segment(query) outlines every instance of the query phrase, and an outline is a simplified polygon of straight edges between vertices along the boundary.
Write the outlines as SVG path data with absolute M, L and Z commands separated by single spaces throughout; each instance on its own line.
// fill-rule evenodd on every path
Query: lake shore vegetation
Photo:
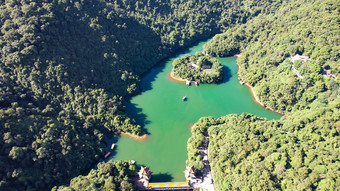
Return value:
M 221 50 L 220 56 L 242 52 L 242 56 L 238 60 L 242 80 L 254 86 L 261 102 L 279 111 L 310 110 L 312 104 L 318 97 L 321 103 L 334 102 L 338 96 L 339 77 L 333 78 L 323 76 L 320 72 L 324 69 L 335 75 L 338 70 L 339 46 L 338 1 L 332 0 L 307 2 L 274 0 L 270 1 L 250 0 L 202 0 L 183 1 L 173 0 L 147 0 L 129 1 L 91 0 L 87 1 L 73 0 L 13 0 L 0 2 L 0 129 L 0 190 L 48 190 L 53 187 L 68 184 L 72 178 L 71 187 L 77 190 L 73 183 L 80 185 L 87 182 L 104 189 L 102 180 L 97 180 L 97 174 L 102 168 L 83 177 L 105 154 L 104 134 L 122 132 L 134 135 L 142 135 L 142 128 L 125 111 L 124 103 L 128 97 L 140 92 L 140 77 L 158 62 L 175 52 L 196 42 L 222 32 L 229 33 L 236 43 L 223 43 L 231 45 L 229 49 Z M 321 163 L 317 155 L 313 155 L 320 164 L 320 170 L 316 164 L 317 173 L 310 175 L 310 164 L 295 165 L 299 171 L 291 171 L 303 177 L 297 181 L 309 180 L 319 188 L 333 188 L 335 184 L 329 169 L 333 164 L 334 154 L 324 151 Z M 108 188 L 122 189 L 124 184 L 130 190 L 129 176 L 122 177 L 125 171 L 111 162 L 103 167 L 109 178 Z M 292 71 L 292 64 L 288 58 L 296 53 L 308 55 L 311 59 L 307 65 L 296 63 L 296 67 L 303 73 L 303 79 L 297 78 Z M 332 136 L 340 133 L 326 126 L 314 142 L 332 142 Z M 320 114 L 307 119 L 298 128 L 308 130 L 307 126 L 320 118 L 330 122 L 338 117 L 329 110 L 323 110 L 333 116 L 330 120 Z M 282 173 L 286 187 L 296 186 L 284 177 L 295 176 Z M 228 180 L 221 179 L 218 186 L 229 188 Z M 216 174 L 220 171 L 226 171 L 227 167 L 222 165 L 215 168 Z M 278 158 L 292 155 L 282 152 Z M 306 150 L 296 150 L 303 156 Z M 225 156 L 220 155 L 216 158 L 221 161 Z M 216 41 L 219 47 L 227 46 Z M 287 163 L 271 164 L 282 166 Z M 222 35 L 229 42 L 231 38 Z M 312 178 L 306 180 L 306 174 Z M 279 168 L 275 172 L 282 172 Z
M 335 190 L 339 187 L 338 178 L 340 174 L 338 170 L 340 166 L 337 153 L 340 152 L 338 145 L 339 130 L 340 122 L 339 114 L 340 99 L 338 98 L 330 103 L 324 103 L 322 99 L 318 99 L 311 104 L 310 109 L 287 114 L 279 120 L 269 120 L 244 113 L 240 115 L 232 114 L 219 118 L 205 117 L 200 119 L 192 128 L 192 135 L 188 142 L 188 165 L 194 165 L 197 170 L 203 170 L 203 162 L 199 150 L 204 141 L 204 133 L 208 130 L 209 138 L 208 155 L 214 179 L 216 190 L 240 190 L 244 189 L 265 190 Z
M 240 80 L 247 83 L 253 87 L 260 102 L 269 107 L 281 112 L 286 112 L 308 108 L 311 102 L 316 99 L 318 94 L 322 92 L 335 90 L 340 82 L 340 76 L 338 68 L 339 62 L 339 24 L 335 23 L 338 11 L 336 2 L 332 0 L 325 1 L 317 1 L 305 3 L 299 2 L 292 2 L 290 6 L 282 6 L 277 12 L 264 15 L 259 15 L 251 19 L 245 24 L 241 24 L 230 28 L 224 33 L 217 35 L 209 42 L 204 45 L 204 52 L 210 55 L 223 57 L 241 53 L 241 57 L 237 59 Z M 296 54 L 307 56 L 307 60 L 297 60 L 293 63 L 292 59 Z
M 281 4 L 279 0 L 270 3 L 253 0 L 242 5 L 235 1 L 222 1 L 214 0 L 181 2 L 176 0 L 165 1 L 161 0 L 149 1 L 145 0 L 129 1 L 91 0 L 90 1 L 68 0 L 59 1 L 13 0 L 15 1 L 0 1 L 0 65 L 0 113 L 1 137 L 0 190 L 48 190 L 54 185 L 65 184 L 72 178 L 87 171 L 105 155 L 104 134 L 122 132 L 138 135 L 142 133 L 141 127 L 125 111 L 124 101 L 130 96 L 139 92 L 140 76 L 158 62 L 176 51 L 202 39 L 209 37 L 237 23 L 244 23 L 248 19 L 262 12 L 271 12 Z
M 129 161 L 114 161 L 110 160 L 112 161 L 98 163 L 98 169 L 93 169 L 85 176 L 80 176 L 73 178 L 68 186 L 56 186 L 52 188 L 52 191 L 59 191 L 82 190 L 136 190 L 136 187 L 131 180 L 131 177 L 135 176 L 137 172 L 136 166 Z
M 172 73 L 175 78 L 186 80 L 195 81 L 201 83 L 217 83 L 223 80 L 223 75 L 222 66 L 220 62 L 216 58 L 212 58 L 207 56 L 200 52 L 198 52 L 194 55 L 185 55 L 181 57 L 174 60 L 172 64 L 173 66 Z
M 335 23 L 339 11 L 337 2 L 333 0 L 310 2 L 291 1 L 290 6 L 282 6 L 275 12 L 268 14 L 261 14 L 251 19 L 245 24 L 241 24 L 230 28 L 224 33 L 217 35 L 209 42 L 205 44 L 204 53 L 213 56 L 231 56 L 235 54 L 242 54 L 237 60 L 239 68 L 239 77 L 242 82 L 248 83 L 250 87 L 254 87 L 254 91 L 259 100 L 266 106 L 286 114 L 280 119 L 271 121 L 245 113 L 239 115 L 233 114 L 218 118 L 206 117 L 199 120 L 192 129 L 192 135 L 188 142 L 188 165 L 194 165 L 198 170 L 202 169 L 202 159 L 199 154 L 198 149 L 202 146 L 205 131 L 209 133 L 209 159 L 217 190 L 241 190 L 245 189 L 260 190 L 335 190 L 339 189 L 339 167 L 339 148 L 338 144 L 339 130 L 339 105 L 340 101 L 339 80 L 339 23 Z

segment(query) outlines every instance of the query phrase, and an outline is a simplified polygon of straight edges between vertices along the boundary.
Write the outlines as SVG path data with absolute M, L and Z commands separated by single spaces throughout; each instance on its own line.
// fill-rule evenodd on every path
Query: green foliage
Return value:
M 201 118 L 194 126 L 192 130 L 192 135 L 188 142 L 188 162 L 191 164 L 198 164 L 203 160 L 196 157 L 200 154 L 196 152 L 202 143 L 202 137 L 206 129 L 209 133 L 209 161 L 211 166 L 215 184 L 216 190 L 337 190 L 340 186 L 338 181 L 340 164 L 339 163 L 339 133 L 340 99 L 339 98 L 327 104 L 321 104 L 319 98 L 311 105 L 311 109 L 290 113 L 280 119 L 281 120 L 271 121 L 247 114 L 238 115 L 233 114 L 216 119 L 210 118 Z
M 91 168 L 93 164 L 104 154 L 103 134 L 115 132 L 126 132 L 138 135 L 142 129 L 125 112 L 124 101 L 127 96 L 139 93 L 139 76 L 151 68 L 154 64 L 177 50 L 199 40 L 225 30 L 232 26 L 243 23 L 252 18 L 261 14 L 275 12 L 283 3 L 279 0 L 267 1 L 255 0 L 239 1 L 203 0 L 182 1 L 174 0 L 148 0 L 130 1 L 92 0 L 87 1 L 73 0 L 52 0 L 48 1 L 34 0 L 8 0 L 0 2 L 0 123 L 0 176 L 0 190 L 48 190 L 54 185 L 59 185 Z M 336 12 L 336 6 L 330 0 L 319 6 L 313 6 L 313 13 L 317 18 L 309 26 L 318 26 L 310 31 L 305 31 L 305 35 L 321 36 L 318 41 L 309 41 L 304 51 L 315 60 L 320 57 L 320 67 L 326 59 L 332 71 L 337 69 L 338 45 L 328 46 L 337 41 L 332 30 L 338 30 L 337 20 L 333 18 L 337 13 L 324 18 L 333 25 L 324 22 L 316 13 Z M 321 104 L 336 98 L 335 90 L 340 79 L 322 81 L 320 75 L 312 73 L 305 83 L 306 88 L 315 85 L 305 91 L 319 92 L 328 90 L 331 92 L 323 98 Z M 253 85 L 267 75 L 270 70 L 250 66 L 245 80 Z M 118 187 L 118 182 L 113 185 L 111 180 L 104 183 L 107 189 L 129 189 L 130 186 L 125 176 Z M 295 34 L 283 39 L 287 44 L 282 45 L 280 49 L 287 49 L 290 53 L 303 50 L 289 40 Z M 91 189 L 97 184 L 87 178 L 78 177 L 75 181 L 75 185 L 80 186 L 84 180 L 84 189 Z M 244 47 L 241 42 L 246 35 L 234 36 L 240 40 L 239 44 L 231 45 L 230 55 Z M 274 59 L 268 59 L 265 63 L 277 63 L 288 55 L 283 50 L 283 54 L 272 54 Z M 313 94 L 302 94 L 304 99 L 296 99 L 310 101 L 315 99 L 317 93 Z M 250 52 L 245 55 L 240 71 L 245 68 Z M 285 18 L 287 10 L 283 9 L 280 17 Z M 269 87 L 261 87 L 264 91 L 271 92 Z M 297 21 L 298 15 L 287 20 Z M 323 185 L 333 184 L 328 181 L 323 181 Z M 251 60 L 250 64 L 255 63 L 263 63 Z M 255 49 L 263 49 L 260 45 Z M 273 25 L 276 20 L 270 20 Z M 279 43 L 280 39 L 272 43 Z M 119 172 L 114 170 L 114 175 Z
M 340 66 L 337 62 L 333 61 L 331 61 L 331 60 L 327 62 L 324 66 L 325 69 L 330 70 L 331 73 L 334 74 L 339 74 L 340 72 Z
M 285 111 L 308 108 L 310 104 L 316 97 L 320 89 L 317 84 L 324 84 L 331 80 L 331 78 L 322 76 L 322 71 L 325 67 L 338 78 L 334 80 L 339 84 L 339 53 L 340 47 L 339 43 L 340 29 L 337 16 L 339 12 L 338 6 L 338 2 L 334 0 L 318 0 L 309 2 L 301 1 L 292 1 L 284 3 L 277 11 L 270 14 L 261 14 L 251 19 L 245 24 L 241 24 L 230 28 L 224 33 L 216 36 L 209 42 L 205 45 L 204 50 L 207 54 L 215 56 L 230 56 L 236 53 L 241 53 L 241 57 L 238 59 L 239 71 L 239 75 L 242 80 L 255 87 L 256 94 L 261 102 L 270 107 L 276 110 Z M 294 66 L 304 78 L 301 79 L 295 75 L 288 58 L 297 54 L 308 55 L 311 59 L 304 62 L 300 61 L 295 61 Z M 322 91 L 332 90 L 325 86 Z
M 223 74 L 222 67 L 220 63 L 217 59 L 206 56 L 203 53 L 199 52 L 194 55 L 186 55 L 176 59 L 173 62 L 173 72 L 175 77 L 179 77 L 180 78 L 185 79 L 189 78 L 195 81 L 197 81 L 201 83 L 217 83 L 223 79 Z
M 193 126 L 193 127 L 191 130 L 192 134 L 187 143 L 188 159 L 186 162 L 188 166 L 192 166 L 193 165 L 198 172 L 202 173 L 203 171 L 204 165 L 202 159 L 202 157 L 199 151 L 199 148 L 203 146 L 204 140 L 204 133 L 206 130 L 207 129 L 201 126 Z
M 135 190 L 133 185 L 129 178 L 132 175 L 136 174 L 136 167 L 128 162 L 124 161 L 110 161 L 106 163 L 98 163 L 98 169 L 94 170 L 93 168 L 86 176 L 79 176 L 72 179 L 69 186 L 65 186 L 55 187 L 51 190 L 56 191 L 84 191 L 86 190 L 91 191 L 95 190 L 102 191 L 125 190 L 123 191 L 131 190 Z
M 130 1 L 92 0 L 87 1 L 73 0 L 52 0 L 48 1 L 34 0 L 8 0 L 0 2 L 0 111 L 0 149 L 1 160 L 0 167 L 0 190 L 47 190 L 54 185 L 62 183 L 87 170 L 104 154 L 104 146 L 101 141 L 104 133 L 126 132 L 138 135 L 142 129 L 125 112 L 123 102 L 126 96 L 139 93 L 139 76 L 159 61 L 178 49 L 219 32 L 225 28 L 236 23 L 243 22 L 261 12 L 269 12 L 280 4 L 273 3 L 274 7 L 264 7 L 262 1 L 253 0 L 241 5 L 240 1 L 200 0 L 189 1 L 167 0 L 146 1 L 148 0 Z
M 261 14 L 245 23 L 230 28 L 224 33 L 216 36 L 204 46 L 204 53 L 214 56 L 231 56 L 241 52 L 241 56 L 238 60 L 240 79 L 255 87 L 256 94 L 265 105 L 277 110 L 289 112 L 278 121 L 270 121 L 247 114 L 237 115 L 229 115 L 218 119 L 202 118 L 195 124 L 188 142 L 188 159 L 187 163 L 195 165 L 197 169 L 202 161 L 199 155 L 198 149 L 202 143 L 202 137 L 205 131 L 209 131 L 209 159 L 217 190 L 335 190 L 339 189 L 339 130 L 339 78 L 338 74 L 339 58 L 339 23 L 337 23 L 338 7 L 338 2 L 334 0 L 320 1 L 288 1 L 276 11 L 266 15 Z M 289 57 L 297 54 L 308 55 L 311 59 L 304 62 L 300 61 L 291 62 Z M 338 78 L 334 79 L 322 75 L 323 69 L 328 70 Z M 293 70 L 293 65 L 303 77 L 297 77 Z

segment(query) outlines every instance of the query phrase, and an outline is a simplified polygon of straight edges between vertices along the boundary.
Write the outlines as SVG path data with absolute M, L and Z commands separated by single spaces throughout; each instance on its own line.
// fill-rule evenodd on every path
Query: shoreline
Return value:
M 250 90 L 252 94 L 252 96 L 255 102 L 262 107 L 266 109 L 281 115 L 286 115 L 282 112 L 281 112 L 274 110 L 274 109 L 267 106 L 266 106 L 261 102 L 260 101 L 256 95 L 255 90 L 254 92 L 254 87 L 249 84 L 245 82 L 244 81 L 244 85 L 248 87 Z M 180 78 L 174 77 L 172 69 L 171 71 L 168 75 L 168 78 L 173 81 L 180 82 L 186 82 L 186 80 Z M 241 77 L 239 73 L 238 74 L 239 67 L 237 64 L 237 69 L 238 79 L 241 84 Z M 242 55 L 238 54 L 235 54 L 234 57 L 238 58 Z
M 203 49 L 201 52 L 205 55 L 210 57 L 214 57 L 213 56 L 208 54 L 209 53 L 205 53 L 207 52 Z
M 180 82 L 186 82 L 186 80 L 179 78 L 175 77 L 172 70 L 171 71 L 171 72 L 167 74 L 169 75 L 167 75 L 170 80 Z
M 121 133 L 116 133 L 123 136 L 129 137 L 135 140 L 140 141 L 144 141 L 148 140 L 149 136 L 146 134 L 144 134 L 140 136 L 131 134 L 132 133 L 119 132 Z
M 283 115 L 281 116 L 286 115 L 282 112 L 277 111 L 270 107 L 266 106 L 261 102 L 260 101 L 256 95 L 255 90 L 254 92 L 254 87 L 247 83 L 243 81 L 242 82 L 244 82 L 244 85 L 248 87 L 250 90 L 252 94 L 252 96 L 255 102 L 262 107 L 266 109 L 281 115 Z M 238 79 L 241 84 L 241 82 L 241 77 L 239 73 L 239 67 L 237 64 L 237 69 Z M 240 57 L 240 54 L 236 54 L 238 55 L 233 55 L 238 58 Z
M 252 94 L 252 96 L 255 102 L 262 107 L 275 113 L 282 115 L 282 116 L 284 115 L 286 115 L 282 112 L 277 111 L 270 107 L 266 106 L 261 102 L 259 100 L 255 93 L 254 88 L 254 87 L 245 82 L 244 81 L 244 85 L 248 87 L 250 90 Z

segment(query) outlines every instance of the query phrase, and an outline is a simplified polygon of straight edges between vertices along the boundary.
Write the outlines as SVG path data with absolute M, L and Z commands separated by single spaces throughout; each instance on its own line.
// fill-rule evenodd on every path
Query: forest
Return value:
M 59 185 L 68 184 L 71 179 L 79 175 L 87 173 L 105 153 L 104 134 L 124 132 L 139 135 L 143 132 L 141 127 L 125 113 L 124 101 L 130 96 L 139 93 L 140 77 L 159 61 L 176 51 L 202 39 L 207 38 L 239 23 L 243 23 L 261 13 L 269 13 L 277 9 L 282 2 L 278 0 L 267 2 L 256 0 L 239 1 L 201 0 L 184 1 L 174 0 L 140 0 L 136 1 L 122 0 L 91 0 L 87 1 L 73 0 L 8 0 L 0 2 L 0 64 L 0 122 L 1 126 L 0 133 L 0 190 L 47 190 Z
M 237 53 L 242 55 L 237 61 L 239 68 L 239 79 L 255 87 L 256 94 L 261 102 L 267 106 L 281 112 L 286 112 L 308 108 L 311 102 L 317 98 L 320 92 L 324 92 L 328 90 L 335 91 L 340 83 L 339 57 L 340 47 L 339 41 L 340 31 L 338 19 L 339 7 L 338 2 L 333 0 L 307 2 L 303 1 L 292 2 L 287 6 L 283 6 L 274 13 L 268 14 L 261 14 L 251 19 L 245 24 L 241 24 L 230 28 L 224 33 L 217 35 L 205 45 L 205 52 L 210 55 L 217 56 L 231 56 Z M 304 62 L 299 60 L 293 63 L 295 67 L 302 76 L 298 78 L 291 68 L 293 64 L 290 57 L 294 56 L 298 54 L 307 56 L 311 59 Z M 324 76 L 327 70 L 335 77 Z M 332 99 L 338 95 L 334 94 Z
M 222 57 L 241 54 L 237 61 L 239 68 L 238 74 L 240 80 L 254 87 L 255 94 L 264 105 L 285 113 L 281 119 L 272 121 L 245 113 L 240 115 L 232 114 L 219 118 L 203 117 L 192 127 L 192 134 L 188 142 L 188 165 L 193 165 L 202 173 L 203 163 L 199 150 L 204 140 L 204 133 L 208 132 L 209 136 L 208 156 L 212 171 L 216 190 L 339 190 L 340 186 L 339 140 L 340 126 L 340 102 L 339 45 L 340 29 L 338 20 L 339 10 L 339 2 L 331 0 L 321 1 L 293 1 L 287 6 L 282 6 L 275 12 L 267 14 L 260 14 L 248 20 L 246 24 L 238 24 L 215 36 L 212 40 L 205 44 L 204 51 L 207 55 Z M 306 59 L 294 60 L 296 54 L 305 56 Z
M 112 160 L 106 163 L 104 162 L 98 164 L 98 169 L 94 170 L 93 168 L 86 176 L 79 176 L 74 178 L 70 181 L 70 185 L 66 186 L 53 187 L 51 191 L 73 191 L 80 190 L 84 191 L 105 190 L 109 191 L 114 190 L 134 190 L 136 189 L 129 178 L 137 173 L 136 166 L 126 161 L 112 161 Z
M 175 77 L 178 77 L 182 79 L 188 79 L 201 83 L 217 83 L 223 80 L 223 72 L 222 68 L 223 68 L 221 64 L 217 59 L 206 56 L 202 53 L 198 52 L 194 55 L 185 55 L 179 58 L 175 59 L 172 63 L 173 67 L 172 71 Z
M 339 78 L 323 77 L 321 73 L 325 69 L 336 75 L 339 70 L 339 24 L 338 20 L 339 6 L 336 0 L 317 1 L 245 0 L 140 0 L 136 1 L 128 0 L 6 0 L 0 2 L 0 176 L 0 190 L 47 190 L 52 189 L 77 190 L 96 189 L 133 190 L 129 177 L 134 170 L 128 163 L 119 161 L 98 165 L 98 170 L 89 170 L 105 155 L 104 134 L 124 132 L 139 135 L 143 133 L 141 126 L 125 113 L 124 101 L 139 92 L 140 77 L 158 62 L 176 51 L 221 32 L 205 48 L 208 55 L 226 56 L 241 53 L 238 63 L 240 77 L 255 88 L 256 93 L 262 102 L 275 109 L 287 112 L 287 116 L 276 122 L 270 122 L 254 117 L 246 121 L 252 126 L 262 121 L 272 128 L 297 128 L 295 133 L 309 131 L 314 128 L 321 134 L 312 143 L 328 144 L 338 138 L 339 131 L 337 106 Z M 320 156 L 314 155 L 313 159 L 303 160 L 299 167 L 290 167 L 291 154 L 277 148 L 279 154 L 267 159 L 273 167 L 266 171 L 278 173 L 275 165 L 293 170 L 281 170 L 281 175 L 268 174 L 273 188 L 282 189 L 296 188 L 301 185 L 290 178 L 299 175 L 301 183 L 311 182 L 308 188 L 330 188 L 339 187 L 332 170 L 339 168 L 335 162 L 339 160 L 338 144 L 326 145 Z M 226 173 L 240 167 L 237 162 L 231 170 L 223 161 L 229 157 L 222 152 L 220 156 L 210 151 L 222 163 L 212 162 L 214 176 L 225 175 L 216 181 L 218 188 L 241 188 L 240 182 L 232 182 Z M 293 63 L 303 75 L 303 79 L 297 78 L 292 71 L 289 57 L 297 53 L 307 55 L 312 59 L 306 63 Z M 301 155 L 307 157 L 307 137 L 315 134 L 308 132 L 299 144 Z M 248 171 L 239 170 L 240 181 L 260 177 L 254 175 L 247 177 Z M 225 142 L 225 138 L 217 135 L 231 133 L 222 128 L 216 132 L 216 141 Z M 317 107 L 312 108 L 313 103 L 327 104 L 319 112 Z M 263 154 L 253 160 L 255 165 L 264 164 L 255 162 L 270 155 Z M 268 140 L 262 139 L 259 129 L 259 147 Z M 304 122 L 291 123 L 295 116 Z M 287 158 L 286 162 L 278 163 L 276 158 Z M 220 51 L 208 49 L 213 43 Z M 286 140 L 299 150 L 298 143 Z M 236 119 L 242 120 L 242 116 L 231 116 Z M 222 123 L 228 123 L 227 115 Z M 309 164 L 315 157 L 316 163 Z M 253 185 L 243 185 L 249 189 Z M 320 130 L 315 127 L 324 125 Z
M 310 109 L 294 112 L 287 114 L 280 119 L 272 121 L 245 113 L 241 115 L 231 114 L 220 118 L 204 117 L 197 122 L 192 129 L 192 135 L 188 142 L 188 164 L 193 165 L 198 169 L 202 171 L 203 165 L 202 158 L 198 150 L 204 139 L 204 134 L 207 130 L 209 134 L 209 140 L 208 153 L 214 179 L 214 185 L 217 190 L 339 190 L 339 185 L 340 170 L 339 156 L 340 150 L 339 146 L 340 120 L 340 97 L 333 101 L 326 101 L 319 98 L 310 105 Z

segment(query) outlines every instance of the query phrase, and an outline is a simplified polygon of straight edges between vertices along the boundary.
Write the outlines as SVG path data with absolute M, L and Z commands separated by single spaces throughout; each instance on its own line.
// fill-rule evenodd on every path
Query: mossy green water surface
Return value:
M 128 113 L 135 118 L 138 123 L 144 127 L 149 134 L 148 140 L 144 141 L 138 141 L 128 137 L 121 136 L 115 140 L 117 145 L 115 150 L 111 157 L 112 160 L 134 160 L 139 164 L 149 166 L 153 174 L 151 178 L 151 182 L 167 181 L 184 181 L 185 162 L 187 158 L 187 141 L 190 135 L 190 124 L 194 123 L 201 117 L 208 116 L 219 117 L 233 113 L 239 114 L 246 112 L 262 117 L 270 119 L 279 119 L 280 115 L 265 109 L 260 106 L 253 100 L 251 92 L 248 87 L 240 85 L 237 76 L 237 69 L 236 58 L 232 57 L 224 58 L 217 58 L 223 66 L 224 76 L 224 80 L 218 84 L 202 84 L 197 87 L 195 85 L 187 86 L 183 83 L 170 80 L 168 75 L 172 68 L 172 61 L 176 58 L 185 54 L 193 54 L 198 51 L 202 51 L 204 41 L 190 48 L 185 52 L 165 61 L 152 69 L 149 73 L 144 76 L 142 80 L 142 84 L 143 92 L 138 95 L 133 97 L 126 105 Z M 182 96 L 187 96 L 187 101 L 182 101 Z

